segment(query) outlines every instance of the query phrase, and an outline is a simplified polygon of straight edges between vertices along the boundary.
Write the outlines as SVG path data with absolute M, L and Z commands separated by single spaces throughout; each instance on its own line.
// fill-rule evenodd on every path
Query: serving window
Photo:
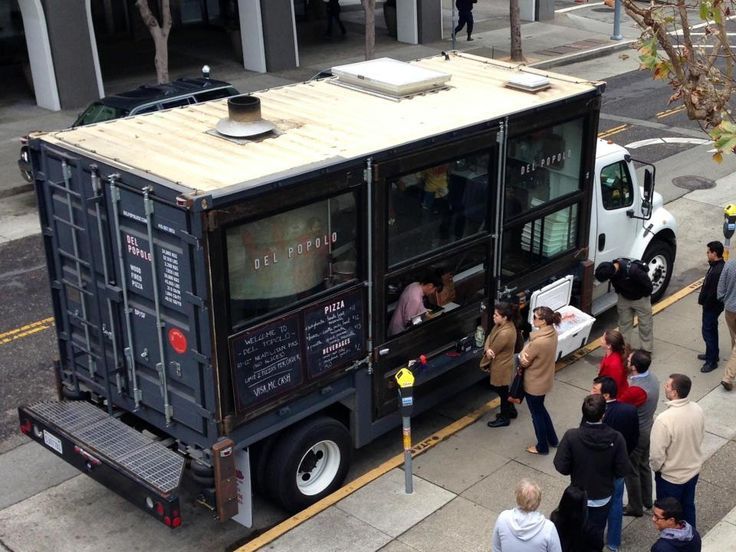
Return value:
M 551 202 L 582 189 L 581 178 L 583 125 L 584 119 L 580 118 L 509 139 L 507 150 L 505 199 L 504 204 L 504 220 L 508 221 L 525 214 L 531 210 L 541 208 Z
M 482 300 L 485 294 L 488 263 L 488 247 L 485 244 L 471 247 L 438 261 L 431 261 L 386 279 L 386 320 L 387 324 L 386 335 L 390 338 L 408 331 L 423 323 L 430 323 L 463 306 Z M 428 293 L 428 288 L 422 288 L 422 284 L 433 280 L 441 282 L 441 288 Z
M 299 301 L 306 300 L 323 291 L 357 279 L 358 217 L 355 194 L 345 193 L 340 195 L 229 228 L 226 232 L 226 241 L 231 319 L 231 326 L 237 326 L 246 321 L 265 315 Z
M 388 208 L 387 225 L 388 247 L 388 263 L 390 267 L 425 254 L 437 248 L 477 234 L 487 228 L 489 172 L 489 153 L 479 153 L 423 168 L 418 171 L 402 175 L 388 181 Z

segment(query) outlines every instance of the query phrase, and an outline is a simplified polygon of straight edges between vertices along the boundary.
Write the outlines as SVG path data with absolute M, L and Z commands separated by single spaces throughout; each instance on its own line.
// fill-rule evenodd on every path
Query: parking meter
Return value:
M 724 209 L 724 215 L 723 232 L 725 240 L 724 247 L 724 259 L 728 260 L 730 252 L 730 240 L 736 229 L 736 204 L 727 204 Z
M 401 369 L 396 373 L 395 377 L 398 387 L 402 425 L 404 455 L 405 489 L 406 494 L 413 494 L 411 443 L 411 415 L 413 408 L 413 388 L 415 379 L 410 367 L 415 363 L 412 360 L 407 367 Z

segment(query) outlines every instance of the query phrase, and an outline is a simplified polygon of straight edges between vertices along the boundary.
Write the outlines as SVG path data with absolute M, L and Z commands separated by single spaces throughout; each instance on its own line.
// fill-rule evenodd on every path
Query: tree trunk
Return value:
M 365 16 L 365 59 L 370 60 L 374 58 L 375 46 L 375 0 L 362 0 Z
M 520 17 L 519 0 L 510 0 L 510 28 L 511 60 L 515 62 L 521 62 L 525 61 L 522 51 L 521 35 L 520 28 L 521 28 Z
M 136 3 L 142 18 L 149 30 L 153 39 L 155 48 L 155 54 L 154 63 L 156 71 L 158 83 L 164 83 L 169 82 L 168 63 L 168 39 L 172 23 L 170 4 L 170 0 L 161 0 L 161 4 L 162 24 L 160 25 L 151 11 L 147 0 L 137 0 Z

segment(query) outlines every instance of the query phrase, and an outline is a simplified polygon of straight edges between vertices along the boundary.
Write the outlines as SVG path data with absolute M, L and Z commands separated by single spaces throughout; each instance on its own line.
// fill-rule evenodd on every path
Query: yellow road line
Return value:
M 253 552 L 270 543 L 373 481 L 395 468 L 402 465 L 405 459 L 402 453 L 395 456 L 316 503 L 287 519 L 238 548 L 233 552 Z M 416 444 L 412 449 L 412 457 L 418 456 L 473 423 L 498 406 L 500 400 L 496 398 Z M 671 295 L 663 299 L 653 306 L 653 314 L 657 314 L 701 287 L 705 278 L 701 278 Z M 600 347 L 599 340 L 595 340 L 556 363 L 556 372 L 569 365 Z
M 54 325 L 54 317 L 48 317 L 2 333 L 0 333 L 0 345 L 4 345 L 13 341 L 39 332 L 48 329 Z
M 664 118 L 671 115 L 681 112 L 685 110 L 685 105 L 663 111 L 656 114 L 657 119 L 658 118 Z
M 632 126 L 628 124 L 623 124 L 612 128 L 606 131 L 601 132 L 598 134 L 598 138 L 606 138 L 626 130 Z
M 404 461 L 403 451 L 382 464 L 339 489 L 330 495 L 265 532 L 234 551 L 235 552 L 252 552 L 264 546 L 313 517 L 395 468 L 402 465 Z M 460 419 L 443 428 L 412 447 L 412 457 L 418 456 L 468 426 L 474 423 L 484 415 L 497 407 L 501 403 L 497 398 L 481 406 Z

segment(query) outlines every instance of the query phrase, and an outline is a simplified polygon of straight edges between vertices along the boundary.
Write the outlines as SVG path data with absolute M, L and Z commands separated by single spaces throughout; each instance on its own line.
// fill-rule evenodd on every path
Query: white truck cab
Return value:
M 599 139 L 597 145 L 592 212 L 589 238 L 590 250 L 589 256 L 595 265 L 621 257 L 640 259 L 649 265 L 649 273 L 653 283 L 652 301 L 656 302 L 664 294 L 672 274 L 676 250 L 676 219 L 664 206 L 661 194 L 654 192 L 654 167 L 645 163 L 644 182 L 639 185 L 633 160 L 626 149 L 610 142 Z M 593 285 L 593 298 L 592 313 L 596 315 L 613 306 L 617 297 L 608 284 L 595 281 Z

